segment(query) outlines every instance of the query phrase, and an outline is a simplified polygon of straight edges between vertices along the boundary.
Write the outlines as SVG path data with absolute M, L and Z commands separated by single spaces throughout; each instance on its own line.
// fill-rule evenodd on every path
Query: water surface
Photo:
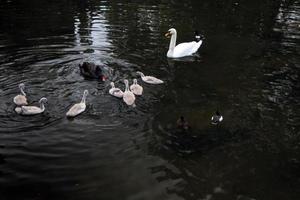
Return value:
M 131 199 L 193 199 L 247 200 L 251 199 L 296 200 L 300 198 L 300 149 L 299 133 L 300 121 L 299 78 L 300 2 L 296 0 L 230 1 L 189 0 L 185 1 L 101 1 L 97 0 L 27 1 L 8 0 L 0 2 L 0 198 L 4 200 L 19 199 L 33 200 L 60 199 Z M 115 81 L 117 86 L 124 88 L 122 80 L 136 78 L 136 70 L 161 78 L 166 84 L 156 86 L 143 84 L 144 95 L 138 98 L 135 109 L 108 95 L 109 81 L 103 83 L 85 79 L 80 75 L 78 65 L 84 61 L 89 61 L 105 65 L 113 69 L 110 81 Z M 178 42 L 192 41 L 195 28 L 205 36 L 203 44 L 195 58 L 172 60 L 165 58 L 169 42 L 163 35 L 171 26 L 178 30 Z M 20 116 L 15 113 L 12 98 L 19 93 L 17 85 L 22 82 L 26 84 L 29 102 L 36 105 L 42 96 L 49 98 L 45 114 L 31 117 Z M 79 101 L 85 88 L 91 92 L 87 100 L 88 106 L 86 112 L 73 120 L 66 119 L 65 113 L 72 104 Z M 189 132 L 176 131 L 176 121 L 180 115 L 185 116 L 192 128 Z M 208 121 L 217 108 L 224 115 L 224 122 L 216 127 Z

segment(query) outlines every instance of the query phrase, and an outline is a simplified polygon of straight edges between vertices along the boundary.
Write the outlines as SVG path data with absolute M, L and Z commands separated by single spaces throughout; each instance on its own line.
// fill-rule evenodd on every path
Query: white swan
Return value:
M 164 83 L 163 81 L 155 77 L 151 76 L 146 76 L 141 72 L 137 71 L 139 72 L 135 72 L 140 75 L 142 80 L 147 83 L 152 84 L 160 84 Z
M 111 89 L 109 90 L 109 94 L 111 94 L 111 95 L 116 97 L 121 98 L 123 97 L 123 93 L 121 89 L 117 88 L 115 88 L 115 86 L 114 82 L 111 82 L 110 85 L 111 85 Z
M 124 81 L 125 85 L 125 90 L 123 94 L 123 101 L 128 105 L 133 105 L 134 107 L 135 103 L 134 105 L 135 101 L 135 96 L 129 89 L 128 80 L 125 79 Z
M 168 30 L 168 32 L 164 35 L 168 38 L 171 34 L 171 38 L 168 52 L 167 53 L 167 57 L 172 58 L 178 58 L 188 56 L 190 56 L 197 52 L 197 51 L 200 47 L 202 43 L 202 40 L 197 41 L 199 42 L 193 41 L 191 42 L 181 43 L 176 46 L 177 33 L 176 29 L 172 28 Z
M 14 97 L 13 102 L 18 106 L 23 106 L 28 105 L 27 99 L 26 97 L 26 93 L 24 92 L 25 86 L 25 84 L 21 83 L 20 85 L 19 83 L 19 88 L 21 92 L 22 93 Z
M 44 96 L 43 98 L 41 98 L 39 102 L 40 106 L 41 107 L 33 106 L 26 106 L 16 107 L 15 110 L 18 114 L 25 115 L 34 115 L 39 114 L 44 112 L 45 108 L 44 104 L 48 101 L 47 100 Z
M 130 86 L 130 90 L 136 95 L 142 95 L 143 91 L 143 87 L 137 83 L 137 79 L 134 79 L 133 82 L 134 83 Z
M 86 107 L 86 98 L 88 94 L 88 90 L 84 90 L 84 92 L 81 102 L 73 105 L 66 114 L 67 117 L 74 117 L 85 111 Z

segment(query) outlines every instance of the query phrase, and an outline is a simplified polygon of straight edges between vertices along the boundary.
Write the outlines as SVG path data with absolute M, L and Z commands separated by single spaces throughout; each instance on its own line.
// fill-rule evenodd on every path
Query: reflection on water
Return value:
M 0 2 L 0 199 L 194 199 L 292 199 L 299 199 L 300 155 L 299 131 L 300 117 L 297 111 L 300 107 L 299 94 L 299 44 L 300 4 L 297 0 L 283 1 L 199 1 L 189 0 L 184 2 L 166 1 L 89 1 L 63 0 L 58 2 L 42 1 L 32 1 L 26 2 L 14 0 Z M 156 86 L 143 84 L 144 96 L 137 98 L 137 108 L 126 107 L 124 103 L 108 94 L 109 81 L 104 83 L 84 79 L 80 75 L 78 65 L 84 61 L 91 61 L 114 69 L 110 77 L 118 87 L 124 88 L 123 80 L 136 78 L 136 70 L 161 78 L 166 84 Z M 163 35 L 171 26 L 178 29 L 178 42 L 192 41 L 195 28 L 199 30 L 206 38 L 197 56 L 183 59 L 173 60 L 165 58 L 169 42 Z M 37 104 L 40 97 L 45 96 L 49 102 L 43 115 L 31 117 L 20 116 L 15 113 L 12 99 L 19 91 L 17 85 L 21 82 L 25 83 L 30 104 Z M 69 107 L 80 99 L 85 88 L 90 91 L 87 101 L 88 106 L 86 112 L 73 120 L 66 120 L 65 113 Z M 183 114 L 192 128 L 184 133 L 176 129 L 176 121 Z M 210 118 L 217 109 L 221 111 L 225 119 L 219 126 L 210 125 Z

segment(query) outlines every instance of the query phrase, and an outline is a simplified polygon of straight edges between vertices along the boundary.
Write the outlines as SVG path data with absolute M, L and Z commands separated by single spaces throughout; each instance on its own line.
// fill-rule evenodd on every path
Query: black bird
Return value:
M 213 115 L 211 119 L 211 123 L 215 125 L 222 121 L 223 119 L 223 117 L 218 110 L 217 110 L 214 115 Z
M 91 62 L 83 62 L 83 64 L 79 65 L 81 75 L 85 77 L 86 78 L 96 79 L 101 81 L 105 81 L 107 78 L 104 74 L 104 70 L 102 66 L 97 65 Z
M 177 128 L 180 128 L 186 130 L 190 128 L 189 124 L 188 123 L 182 115 L 177 121 Z

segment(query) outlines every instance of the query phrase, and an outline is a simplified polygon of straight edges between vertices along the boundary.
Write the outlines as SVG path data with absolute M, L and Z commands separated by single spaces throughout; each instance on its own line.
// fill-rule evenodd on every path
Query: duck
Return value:
M 73 105 L 68 111 L 66 114 L 67 117 L 74 117 L 80 114 L 86 110 L 86 98 L 88 94 L 88 90 L 84 90 L 83 96 L 81 102 Z
M 177 120 L 177 128 L 183 129 L 186 130 L 190 128 L 189 124 L 188 123 L 183 116 L 179 116 L 181 117 Z
M 217 110 L 214 115 L 213 115 L 211 119 L 211 123 L 215 125 L 222 121 L 223 119 L 223 117 L 218 110 Z
M 134 106 L 135 104 L 135 97 L 134 93 L 129 90 L 129 84 L 127 79 L 125 79 L 124 82 L 125 86 L 125 90 L 123 94 L 123 100 L 127 105 L 132 106 L 130 105 Z
M 204 40 L 205 39 L 203 35 L 199 34 L 198 30 L 195 30 L 194 33 L 194 40 L 195 42 L 199 42 L 200 40 Z
M 118 88 L 116 88 L 114 82 L 111 82 L 110 85 L 111 85 L 111 89 L 109 90 L 109 94 L 110 94 L 115 97 L 119 98 L 123 98 L 123 94 L 124 94 L 122 90 Z
M 104 70 L 102 66 L 96 64 L 91 62 L 84 62 L 81 64 L 79 64 L 80 71 L 81 75 L 85 77 L 85 78 L 96 79 L 101 81 L 105 81 L 107 78 L 104 74 Z
M 146 76 L 141 72 L 137 71 L 139 72 L 135 72 L 139 75 L 140 75 L 142 80 L 147 83 L 152 84 L 161 84 L 165 82 L 155 77 L 151 76 Z
M 43 97 L 39 100 L 40 107 L 34 106 L 26 106 L 16 107 L 15 109 L 16 113 L 17 113 L 21 115 L 34 115 L 42 113 L 45 111 L 45 105 L 43 105 L 47 102 L 47 98 Z
M 167 38 L 171 37 L 170 43 L 169 45 L 169 49 L 167 53 L 167 57 L 170 58 L 178 58 L 182 57 L 191 56 L 198 51 L 198 50 L 202 44 L 202 40 L 200 38 L 198 42 L 196 41 L 181 43 L 176 46 L 177 32 L 175 28 L 172 28 L 168 30 L 168 31 L 165 35 Z
M 25 84 L 24 83 L 20 83 L 22 84 L 18 84 L 20 85 L 18 86 L 21 92 L 22 93 L 18 95 L 13 98 L 13 102 L 18 106 L 23 106 L 28 105 L 27 99 L 26 97 L 26 93 L 24 92 L 25 86 Z
M 130 87 L 130 89 L 134 94 L 135 95 L 139 96 L 142 95 L 143 91 L 143 87 L 137 83 L 137 79 L 133 79 L 133 83 Z

